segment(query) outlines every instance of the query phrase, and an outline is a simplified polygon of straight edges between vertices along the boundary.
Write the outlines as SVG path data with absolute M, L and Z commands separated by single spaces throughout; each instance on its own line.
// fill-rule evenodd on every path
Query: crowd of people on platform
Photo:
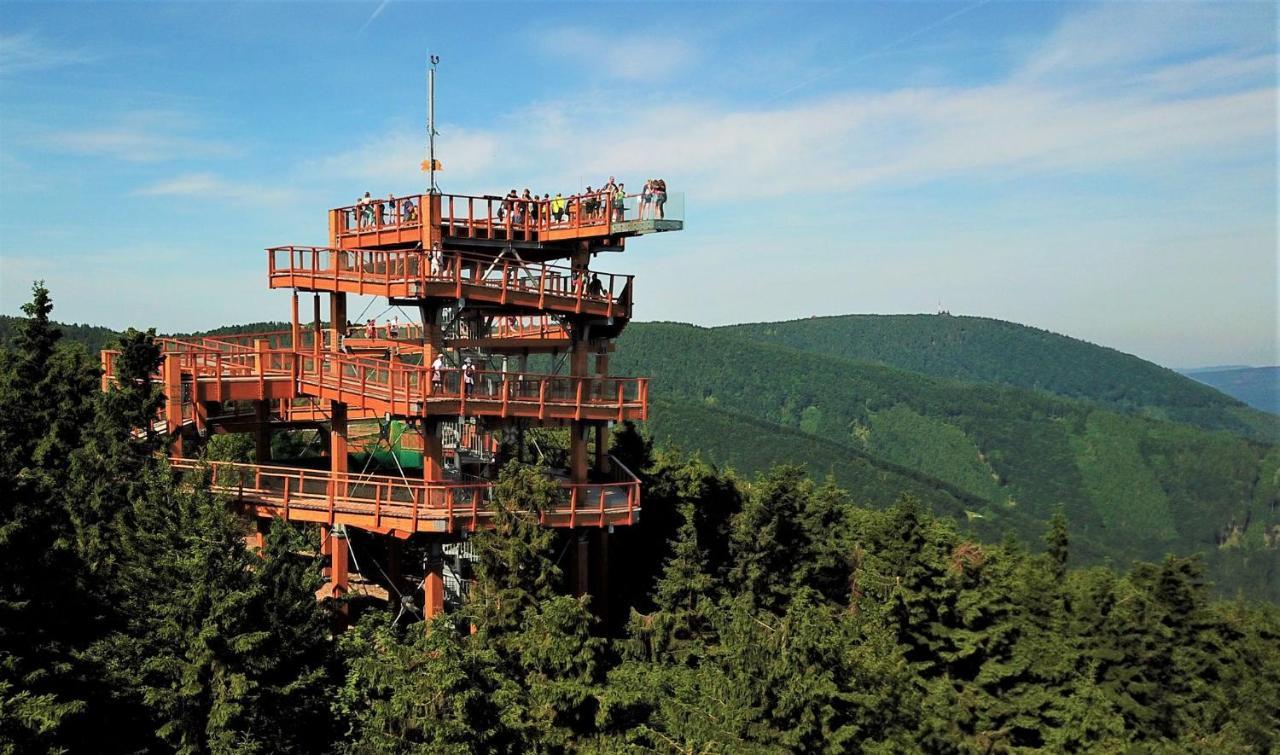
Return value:
M 420 216 L 415 197 L 396 198 L 389 194 L 386 199 L 374 198 L 367 190 L 363 196 L 358 198 L 353 209 L 356 223 L 359 228 L 367 228 L 416 222 Z
M 497 220 L 517 226 L 539 223 L 564 223 L 579 215 L 588 222 L 599 222 L 607 217 L 614 222 L 626 220 L 626 186 L 611 176 L 599 190 L 588 185 L 584 191 L 569 195 L 544 193 L 540 196 L 526 187 L 522 193 L 513 188 L 503 197 L 497 211 Z M 351 211 L 356 226 L 361 229 L 417 222 L 421 216 L 416 197 L 396 198 L 389 194 L 386 199 L 375 198 L 367 191 L 356 202 Z M 665 179 L 652 178 L 646 180 L 638 196 L 637 219 L 664 219 L 667 196 Z
M 543 193 L 541 198 L 526 187 L 520 194 L 513 188 L 503 198 L 497 214 L 500 222 L 510 217 L 511 224 L 519 226 L 532 222 L 559 223 L 568 221 L 579 214 L 585 219 L 599 221 L 607 216 L 616 222 L 625 220 L 627 192 L 624 184 L 611 177 L 599 190 L 588 185 L 584 191 L 566 196 L 559 192 L 554 195 Z M 666 182 L 662 179 L 648 179 L 639 194 L 638 219 L 644 219 L 647 215 L 659 219 L 664 218 L 664 208 L 667 198 Z

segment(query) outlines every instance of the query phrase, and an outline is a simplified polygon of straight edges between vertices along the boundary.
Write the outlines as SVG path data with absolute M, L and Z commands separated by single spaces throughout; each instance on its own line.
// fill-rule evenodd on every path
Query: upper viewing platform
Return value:
M 683 228 L 684 194 L 662 192 L 636 193 L 593 191 L 566 197 L 473 196 L 449 194 L 370 197 L 357 204 L 330 210 L 330 246 L 339 249 L 362 249 L 388 247 L 431 247 L 430 227 L 437 226 L 443 245 L 513 245 L 530 248 L 578 240 L 597 240 L 606 246 L 626 237 L 665 231 L 677 231 Z

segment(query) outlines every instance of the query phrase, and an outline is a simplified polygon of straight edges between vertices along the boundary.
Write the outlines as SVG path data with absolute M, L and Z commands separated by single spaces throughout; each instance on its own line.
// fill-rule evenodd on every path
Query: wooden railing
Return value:
M 599 376 L 582 377 L 476 370 L 469 388 L 460 367 L 439 370 L 392 360 L 330 352 L 301 352 L 266 349 L 261 342 L 255 349 L 226 343 L 227 349 L 209 348 L 206 339 L 195 343 L 163 338 L 165 359 L 177 359 L 183 374 L 198 382 L 211 381 L 216 388 L 208 400 L 225 400 L 222 392 L 227 380 L 258 381 L 258 396 L 266 396 L 266 382 L 289 380 L 301 395 L 318 395 L 395 415 L 424 416 L 432 401 L 456 401 L 458 414 L 476 414 L 569 419 L 600 418 L 601 413 L 615 419 L 647 419 L 648 380 L 644 378 Z M 104 391 L 113 377 L 116 352 L 107 350 L 102 353 Z M 156 375 L 157 382 L 163 382 L 163 375 Z
M 469 403 L 478 413 L 508 415 L 511 409 L 522 408 L 527 416 L 583 419 L 587 409 L 606 409 L 619 419 L 647 417 L 648 382 L 645 378 L 621 377 L 581 377 L 475 370 L 471 387 L 467 386 L 462 368 L 447 368 L 437 371 L 428 366 L 419 366 L 391 360 L 324 352 L 319 354 L 296 353 L 297 377 L 304 393 L 312 386 L 334 400 L 355 403 L 378 402 L 382 410 L 398 415 L 421 415 L 432 400 L 457 400 L 460 414 L 466 414 Z
M 488 526 L 494 514 L 492 482 L 434 482 L 379 475 L 367 475 L 254 464 L 170 458 L 172 468 L 187 472 L 208 467 L 210 490 L 234 497 L 242 503 L 267 509 L 266 513 L 288 519 L 352 524 L 411 532 L 473 530 Z M 539 517 L 542 523 L 553 526 L 604 526 L 611 523 L 632 523 L 640 507 L 640 481 L 614 459 L 611 478 L 580 483 L 559 481 L 560 499 Z
M 607 235 L 615 224 L 641 220 L 683 220 L 682 195 L 670 195 L 680 200 L 660 209 L 655 198 L 647 202 L 641 194 L 631 192 L 623 197 L 601 191 L 588 194 L 542 199 L 511 198 L 506 196 L 447 194 L 440 195 L 441 226 L 446 236 L 457 238 L 494 238 L 499 235 L 510 240 L 536 241 L 541 233 L 553 231 L 592 231 L 591 235 Z M 376 232 L 421 228 L 425 208 L 431 199 L 427 194 L 387 198 L 371 198 L 370 202 L 332 209 L 336 236 L 343 237 Z
M 302 287 L 316 289 L 347 290 L 367 295 L 408 296 L 423 295 L 431 283 L 439 295 L 476 296 L 500 304 L 515 304 L 519 301 L 541 308 L 550 306 L 579 313 L 589 304 L 607 316 L 630 316 L 633 276 L 574 269 L 568 266 L 543 263 L 530 263 L 455 252 L 443 253 L 435 264 L 430 255 L 418 250 L 342 250 L 324 247 L 288 246 L 268 248 L 269 278 L 273 287 Z

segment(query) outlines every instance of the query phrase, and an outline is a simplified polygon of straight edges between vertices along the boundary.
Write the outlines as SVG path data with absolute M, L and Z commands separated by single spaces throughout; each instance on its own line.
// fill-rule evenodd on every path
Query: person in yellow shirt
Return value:
M 615 212 L 615 220 L 620 221 L 624 220 L 625 206 L 625 197 L 626 199 L 625 186 L 623 183 L 618 183 L 615 194 L 613 205 Z

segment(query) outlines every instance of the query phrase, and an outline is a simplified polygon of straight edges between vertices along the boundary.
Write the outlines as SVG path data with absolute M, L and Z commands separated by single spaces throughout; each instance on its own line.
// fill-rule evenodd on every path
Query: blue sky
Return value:
M 833 314 L 949 311 L 1019 321 L 1101 343 L 1173 366 L 1277 363 L 1277 17 L 1273 3 L 895 3 L 689 4 L 179 3 L 5 3 L 0 18 L 0 311 L 15 314 L 36 277 L 50 283 L 59 319 L 176 330 L 288 317 L 287 293 L 266 290 L 265 246 L 326 242 L 326 208 L 350 203 L 359 193 L 406 193 L 422 187 L 426 55 L 440 54 L 438 110 L 443 191 L 498 194 L 513 186 L 567 192 L 612 174 L 634 186 L 656 174 L 687 197 L 687 231 L 636 240 L 625 255 L 601 258 L 602 270 L 637 274 L 637 318 L 715 324 Z

